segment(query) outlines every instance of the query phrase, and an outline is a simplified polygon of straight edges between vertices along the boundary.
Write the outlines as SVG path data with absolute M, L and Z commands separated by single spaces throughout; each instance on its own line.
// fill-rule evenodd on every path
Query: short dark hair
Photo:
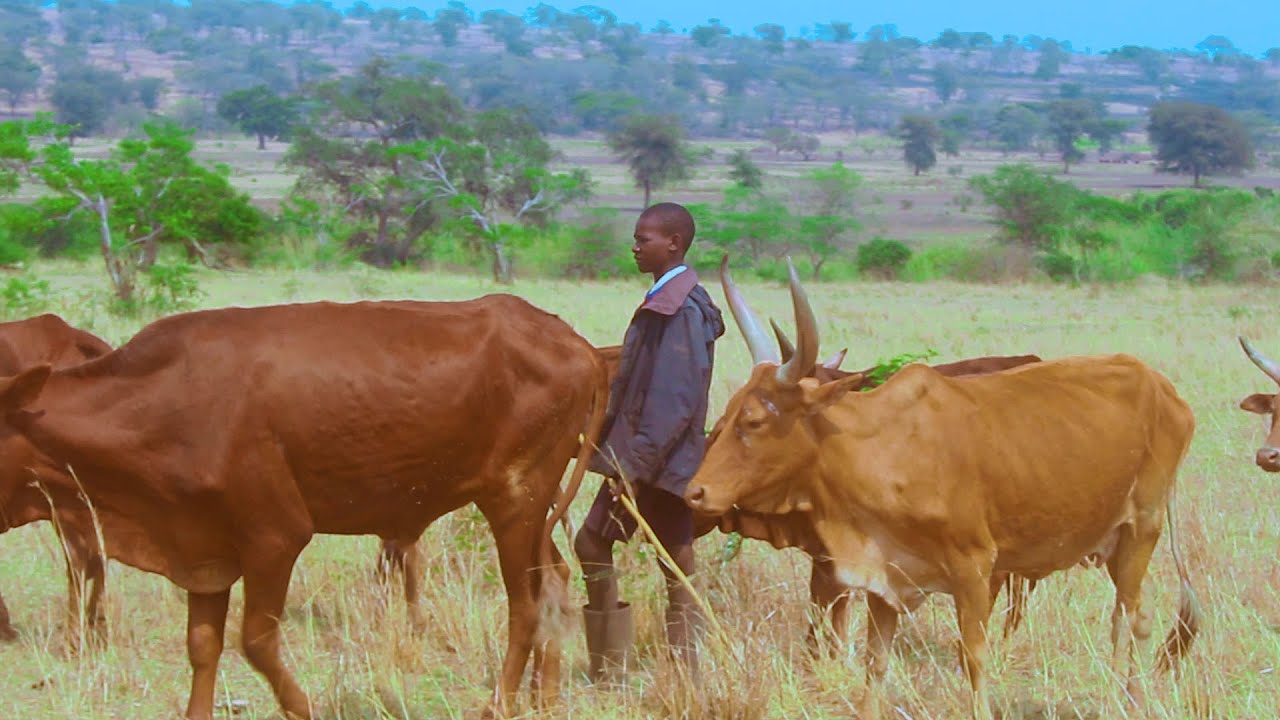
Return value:
M 682 205 L 670 202 L 662 202 L 650 206 L 642 212 L 641 218 L 654 218 L 659 222 L 663 232 L 670 234 L 679 234 L 682 240 L 682 250 L 688 250 L 694 238 L 696 231 L 696 225 L 690 212 Z

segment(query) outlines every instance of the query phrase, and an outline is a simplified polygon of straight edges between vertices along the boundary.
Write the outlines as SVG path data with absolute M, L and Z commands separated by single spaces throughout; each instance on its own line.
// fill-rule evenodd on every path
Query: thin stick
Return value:
M 701 594 L 696 591 L 687 575 L 682 571 L 641 514 L 629 492 L 629 482 L 623 477 L 623 491 L 619 492 L 617 481 L 606 477 L 615 495 L 636 521 L 648 540 L 657 550 L 660 558 L 690 594 L 713 627 L 715 632 L 723 637 L 727 637 L 713 610 Z M 615 458 L 610 460 L 621 476 L 621 470 Z

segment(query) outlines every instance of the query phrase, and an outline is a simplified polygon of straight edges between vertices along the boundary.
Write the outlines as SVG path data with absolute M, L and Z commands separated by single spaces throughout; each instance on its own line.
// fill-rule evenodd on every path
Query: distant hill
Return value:
M 948 31 L 928 40 L 901 36 L 889 25 L 858 33 L 840 23 L 816 26 L 812 40 L 785 37 L 780 26 L 759 25 L 750 36 L 736 35 L 712 21 L 685 34 L 622 23 L 608 10 L 591 5 L 564 12 L 543 3 L 520 16 L 494 10 L 477 15 L 456 1 L 432 13 L 416 9 L 373 9 L 361 2 L 342 13 L 321 2 L 280 5 L 264 1 L 194 0 L 187 6 L 160 0 L 72 0 L 44 9 L 37 0 L 6 0 L 0 11 L 0 106 L 16 116 L 56 108 L 56 98 L 95 88 L 110 106 L 102 131 L 112 134 L 136 125 L 151 112 L 165 113 L 206 132 L 228 129 L 215 112 L 217 98 L 230 91 L 263 84 L 280 94 L 296 93 L 314 80 L 352 73 L 373 56 L 393 57 L 405 69 L 429 67 L 472 108 L 523 106 L 543 131 L 572 136 L 607 131 L 635 111 L 679 114 L 694 137 L 763 137 L 773 127 L 804 133 L 890 131 L 904 113 L 925 113 L 964 129 L 966 143 L 995 147 L 1002 108 L 1020 104 L 1034 109 L 1046 101 L 1073 94 L 1094 99 L 1108 117 L 1129 122 L 1126 142 L 1140 142 L 1146 109 L 1162 99 L 1191 99 L 1218 105 L 1245 118 L 1261 148 L 1269 147 L 1280 121 L 1280 56 L 1257 60 L 1226 47 L 1181 54 L 1128 45 L 1105 54 L 1075 53 L 1068 43 L 1033 36 L 993 38 L 985 33 Z

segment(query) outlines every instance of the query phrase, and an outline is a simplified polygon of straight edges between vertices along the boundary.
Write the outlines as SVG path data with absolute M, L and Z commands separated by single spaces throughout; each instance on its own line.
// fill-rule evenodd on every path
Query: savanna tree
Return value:
M 98 243 L 115 297 L 126 303 L 133 302 L 138 273 L 154 265 L 162 242 L 184 246 L 190 255 L 209 263 L 211 257 L 208 246 L 212 242 L 245 243 L 260 229 L 261 216 L 246 196 L 231 188 L 226 167 L 208 167 L 191 158 L 193 132 L 168 123 L 143 125 L 143 138 L 121 140 L 106 159 L 81 159 L 73 154 L 69 141 L 71 130 L 44 117 L 28 122 L 13 121 L 0 125 L 0 154 L 4 155 L 3 165 L 29 181 L 43 184 L 51 195 L 38 201 L 43 212 L 66 219 L 83 212 L 94 219 L 98 232 Z
M 579 169 L 568 173 L 556 173 L 547 169 L 555 154 L 542 134 L 527 117 L 503 110 L 481 112 L 471 120 L 468 132 L 421 143 L 407 150 L 406 156 L 414 161 L 412 169 L 433 199 L 444 202 L 445 213 L 460 223 L 470 236 L 480 238 L 491 253 L 493 278 L 499 283 L 511 283 L 513 278 L 507 242 L 517 226 L 545 224 L 565 205 L 590 197 L 590 183 L 585 171 Z
M 233 91 L 221 96 L 216 108 L 220 117 L 235 125 L 245 134 L 257 137 L 259 150 L 264 150 L 266 138 L 279 139 L 287 137 L 298 118 L 296 104 L 290 99 L 282 97 L 265 85 L 260 85 L 249 89 Z
M 649 207 L 653 189 L 687 178 L 695 159 L 685 139 L 684 129 L 675 116 L 637 115 L 628 120 L 621 128 L 608 136 L 609 148 L 626 163 L 637 186 L 644 190 L 644 208 Z
M 1193 175 L 1193 185 L 1199 187 L 1202 176 L 1217 173 L 1239 172 L 1254 165 L 1254 154 L 1249 134 L 1241 122 L 1219 107 L 1193 102 L 1168 102 L 1158 104 L 1151 109 L 1147 131 L 1153 144 L 1159 171 Z
M 941 136 L 941 132 L 936 122 L 930 118 L 918 115 L 908 115 L 901 118 L 897 131 L 898 136 L 903 142 L 903 154 L 905 162 L 913 170 L 913 175 L 917 175 L 934 167 L 937 161 L 936 146 Z
M 425 67 L 400 74 L 385 59 L 375 59 L 361 68 L 355 75 L 320 83 L 308 94 L 316 109 L 309 121 L 299 126 L 285 158 L 286 166 L 298 172 L 295 194 L 341 208 L 344 214 L 357 222 L 347 232 L 347 244 L 362 251 L 364 259 L 380 267 L 409 260 L 419 238 L 440 220 L 432 199 L 432 190 L 420 169 L 421 144 L 464 133 L 465 111 L 460 101 Z

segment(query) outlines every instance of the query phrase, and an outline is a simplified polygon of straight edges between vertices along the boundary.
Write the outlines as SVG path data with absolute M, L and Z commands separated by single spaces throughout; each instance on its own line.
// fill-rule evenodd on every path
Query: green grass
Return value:
M 1197 414 L 1198 431 L 1179 481 L 1179 535 L 1208 617 L 1180 680 L 1151 679 L 1148 693 L 1152 718 L 1270 718 L 1280 706 L 1280 569 L 1275 552 L 1280 534 L 1280 482 L 1254 468 L 1251 454 L 1264 435 L 1261 421 L 1234 408 L 1241 396 L 1272 388 L 1235 345 L 1235 334 L 1247 334 L 1266 350 L 1280 356 L 1274 319 L 1280 287 L 1189 287 L 1157 281 L 1123 289 L 894 283 L 818 283 L 808 287 L 821 324 L 823 356 L 848 346 L 848 367 L 862 367 L 899 353 L 936 349 L 939 362 L 985 354 L 1133 353 L 1170 377 Z M 376 538 L 317 537 L 302 555 L 294 574 L 283 626 L 287 661 L 327 718 L 472 718 L 486 701 L 505 639 L 505 603 L 491 541 L 476 513 L 467 509 L 441 520 L 426 533 L 428 632 L 411 634 L 399 596 L 386 601 L 371 581 Z M 694 706 L 671 690 L 670 668 L 661 660 L 663 591 L 650 549 L 634 544 L 619 553 L 624 596 L 637 605 L 639 666 L 622 692 L 591 689 L 584 680 L 585 652 L 580 634 L 568 636 L 564 708 L 551 716 L 603 720 L 656 717 L 847 718 L 863 686 L 862 611 L 857 609 L 849 654 L 836 660 L 807 663 L 803 642 L 809 564 L 803 554 L 746 542 L 741 558 L 721 568 L 713 561 L 725 537 L 714 533 L 697 544 L 701 570 L 694 578 L 733 635 L 733 653 L 715 652 L 705 666 L 704 705 Z M 0 586 L 22 636 L 19 644 L 0 646 L 0 667 L 6 668 L 0 717 L 42 720 L 173 717 L 181 712 L 190 683 L 184 648 L 185 599 L 167 580 L 112 563 L 106 604 L 113 635 L 109 649 L 76 657 L 63 651 L 63 573 L 51 527 L 40 523 L 0 536 Z M 991 691 L 996 710 L 1018 720 L 1117 717 L 1122 699 L 1107 670 L 1111 586 L 1101 571 L 1076 569 L 1047 578 L 1031 597 L 1027 623 L 1013 638 L 993 637 Z M 454 300 L 502 290 L 483 277 L 356 269 L 330 272 L 200 272 L 205 307 L 326 299 L 399 298 Z M 903 624 L 887 688 L 902 717 L 952 719 L 965 714 L 965 686 L 954 655 L 955 621 L 951 601 L 937 596 Z M 612 283 L 522 282 L 511 289 L 568 320 L 595 344 L 616 343 L 647 282 L 637 277 Z M 38 263 L 34 272 L 50 281 L 68 321 L 90 325 L 115 344 L 124 341 L 140 323 L 109 316 L 87 293 L 104 283 L 98 264 Z M 220 676 L 218 698 L 249 703 L 238 718 L 276 717 L 270 691 L 239 654 L 240 592 L 236 589 Z M 1163 540 L 1145 585 L 1156 637 L 1140 649 L 1144 669 L 1174 618 L 1177 577 Z M 718 345 L 712 404 L 717 412 L 747 375 L 751 363 L 733 327 Z M 760 314 L 790 323 L 789 301 L 782 285 L 744 280 L 745 291 Z M 586 482 L 571 513 L 579 523 L 597 486 Z M 574 600 L 584 602 L 580 580 L 574 578 Z

